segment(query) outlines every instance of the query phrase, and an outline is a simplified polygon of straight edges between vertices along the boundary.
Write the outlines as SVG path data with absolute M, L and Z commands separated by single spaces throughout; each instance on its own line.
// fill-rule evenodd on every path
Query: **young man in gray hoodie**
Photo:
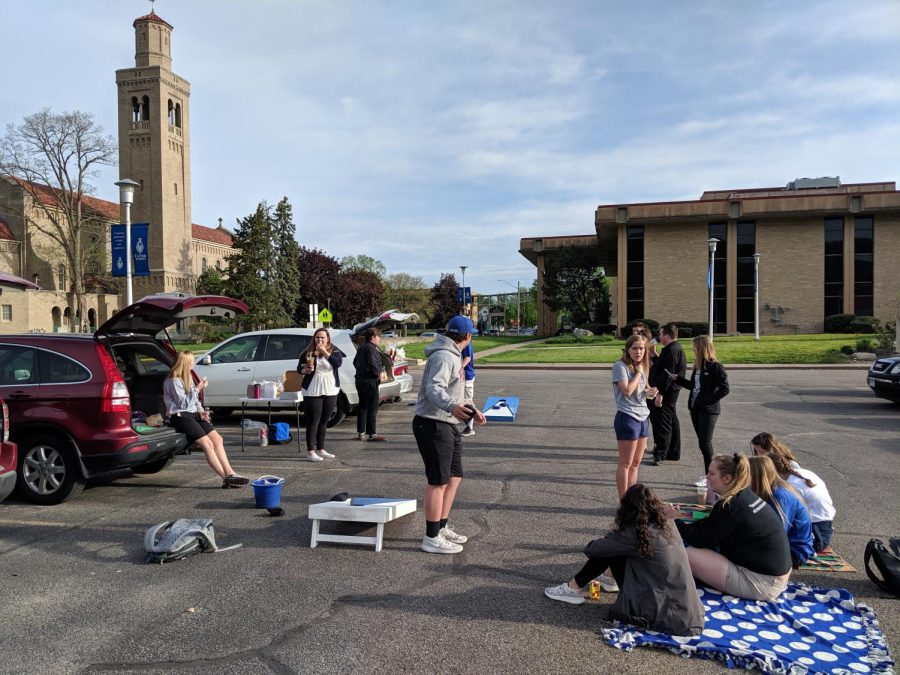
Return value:
M 436 335 L 435 339 L 425 350 L 427 358 L 416 405 L 412 428 L 424 463 L 427 482 L 425 489 L 424 506 L 426 521 L 426 534 L 421 545 L 422 550 L 429 553 L 451 554 L 460 552 L 468 537 L 454 532 L 447 524 L 451 508 L 463 474 L 461 457 L 462 443 L 457 424 L 473 417 L 478 425 L 486 423 L 483 414 L 473 407 L 464 405 L 464 378 L 460 353 L 471 341 L 474 325 L 470 318 L 459 315 L 448 321 L 446 335 Z

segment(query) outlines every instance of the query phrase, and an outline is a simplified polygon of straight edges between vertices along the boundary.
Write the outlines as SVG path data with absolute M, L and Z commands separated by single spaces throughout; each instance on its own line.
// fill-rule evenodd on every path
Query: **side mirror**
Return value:
M 198 362 L 198 364 L 203 365 L 211 365 L 212 361 L 211 356 L 207 355 L 204 355 Z

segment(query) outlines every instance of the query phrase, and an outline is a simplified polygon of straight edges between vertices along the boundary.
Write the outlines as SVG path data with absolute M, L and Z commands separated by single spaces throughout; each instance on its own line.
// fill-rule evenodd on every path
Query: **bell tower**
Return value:
M 131 213 L 131 223 L 149 223 L 149 258 L 150 276 L 134 277 L 133 286 L 135 299 L 151 293 L 179 290 L 193 291 L 195 283 L 191 258 L 191 208 L 189 110 L 190 83 L 171 71 L 171 38 L 173 27 L 152 11 L 134 21 L 135 43 L 135 67 L 117 70 L 119 162 L 119 177 L 137 181 Z

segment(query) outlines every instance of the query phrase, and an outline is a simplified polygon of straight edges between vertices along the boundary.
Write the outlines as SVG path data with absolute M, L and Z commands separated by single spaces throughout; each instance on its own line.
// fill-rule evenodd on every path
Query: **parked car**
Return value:
M 10 436 L 18 446 L 16 490 L 25 499 L 44 505 L 57 504 L 80 492 L 89 477 L 125 467 L 144 474 L 160 471 L 188 444 L 184 435 L 166 426 L 150 428 L 133 421 L 133 411 L 148 415 L 165 413 L 161 386 L 175 359 L 175 352 L 163 330 L 181 320 L 202 316 L 230 317 L 247 310 L 247 306 L 238 300 L 217 296 L 189 296 L 182 294 L 164 294 L 147 297 L 115 314 L 93 334 L 29 334 L 0 336 L 0 396 L 8 403 Z
M 393 330 L 387 330 L 389 331 L 382 332 L 381 337 L 384 338 L 395 338 L 399 337 L 397 333 Z
M 232 337 L 216 345 L 197 360 L 195 370 L 199 376 L 208 378 L 210 384 L 205 391 L 205 402 L 216 416 L 225 416 L 242 407 L 240 399 L 246 397 L 247 386 L 253 382 L 280 381 L 287 371 L 296 371 L 300 353 L 305 350 L 314 332 L 315 328 L 281 328 L 243 333 Z M 399 321 L 418 319 L 416 315 L 388 311 L 351 329 L 329 329 L 332 343 L 346 355 L 339 371 L 341 389 L 335 410 L 327 426 L 338 424 L 358 408 L 359 398 L 355 385 L 353 360 L 356 353 L 356 343 L 367 328 L 394 324 Z M 401 394 L 412 389 L 412 379 L 405 362 L 394 363 L 387 354 L 382 353 L 383 364 L 388 377 L 379 387 L 381 402 L 400 400 Z M 247 402 L 247 408 L 257 407 L 253 402 Z M 259 403 L 258 407 L 266 407 L 267 403 Z
M 900 354 L 875 360 L 868 372 L 867 383 L 876 396 L 890 400 L 896 403 L 900 403 Z
M 6 403 L 0 399 L 0 414 L 2 418 L 0 422 L 0 502 L 10 495 L 16 485 L 17 465 L 17 447 L 15 443 L 9 441 L 9 412 Z
M 436 335 L 438 334 L 437 331 L 431 330 L 426 330 L 428 331 L 423 331 L 418 334 L 418 338 L 419 337 L 433 340 Z

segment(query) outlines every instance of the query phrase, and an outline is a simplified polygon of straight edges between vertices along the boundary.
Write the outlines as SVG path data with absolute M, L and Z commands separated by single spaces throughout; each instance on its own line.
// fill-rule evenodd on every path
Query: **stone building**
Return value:
M 221 225 L 212 228 L 192 223 L 191 212 L 189 82 L 172 71 L 171 42 L 173 27 L 153 12 L 134 20 L 135 66 L 117 70 L 119 176 L 138 182 L 131 211 L 132 223 L 149 223 L 149 276 L 133 277 L 133 297 L 137 299 L 152 293 L 176 291 L 194 292 L 198 275 L 210 265 L 225 270 L 227 256 L 233 251 L 231 234 Z M 38 284 L 42 290 L 0 289 L 0 333 L 68 330 L 69 318 L 75 306 L 69 273 L 53 243 L 40 235 L 32 223 L 41 217 L 26 191 L 14 181 L 0 180 L 0 269 Z M 89 331 L 125 305 L 125 280 L 118 278 L 108 288 L 100 283 L 93 284 L 87 296 L 87 314 L 75 323 Z M 109 250 L 109 224 L 125 221 L 119 203 L 86 196 L 83 206 L 94 219 L 104 225 L 107 259 Z
M 565 237 L 536 237 L 520 239 L 520 253 L 537 266 L 539 290 L 542 286 L 545 257 L 564 247 L 587 248 L 612 280 L 613 321 L 620 327 L 642 317 L 662 321 L 708 322 L 708 287 L 709 239 L 717 239 L 714 270 L 714 332 L 750 334 L 755 333 L 754 254 L 758 254 L 760 334 L 816 333 L 824 331 L 824 318 L 836 314 L 874 316 L 883 320 L 895 319 L 900 286 L 900 195 L 894 182 L 842 184 L 838 177 L 794 180 L 785 187 L 708 191 L 693 201 L 601 205 L 595 211 L 595 233 Z M 539 334 L 548 335 L 557 329 L 557 317 L 544 305 L 539 292 Z

